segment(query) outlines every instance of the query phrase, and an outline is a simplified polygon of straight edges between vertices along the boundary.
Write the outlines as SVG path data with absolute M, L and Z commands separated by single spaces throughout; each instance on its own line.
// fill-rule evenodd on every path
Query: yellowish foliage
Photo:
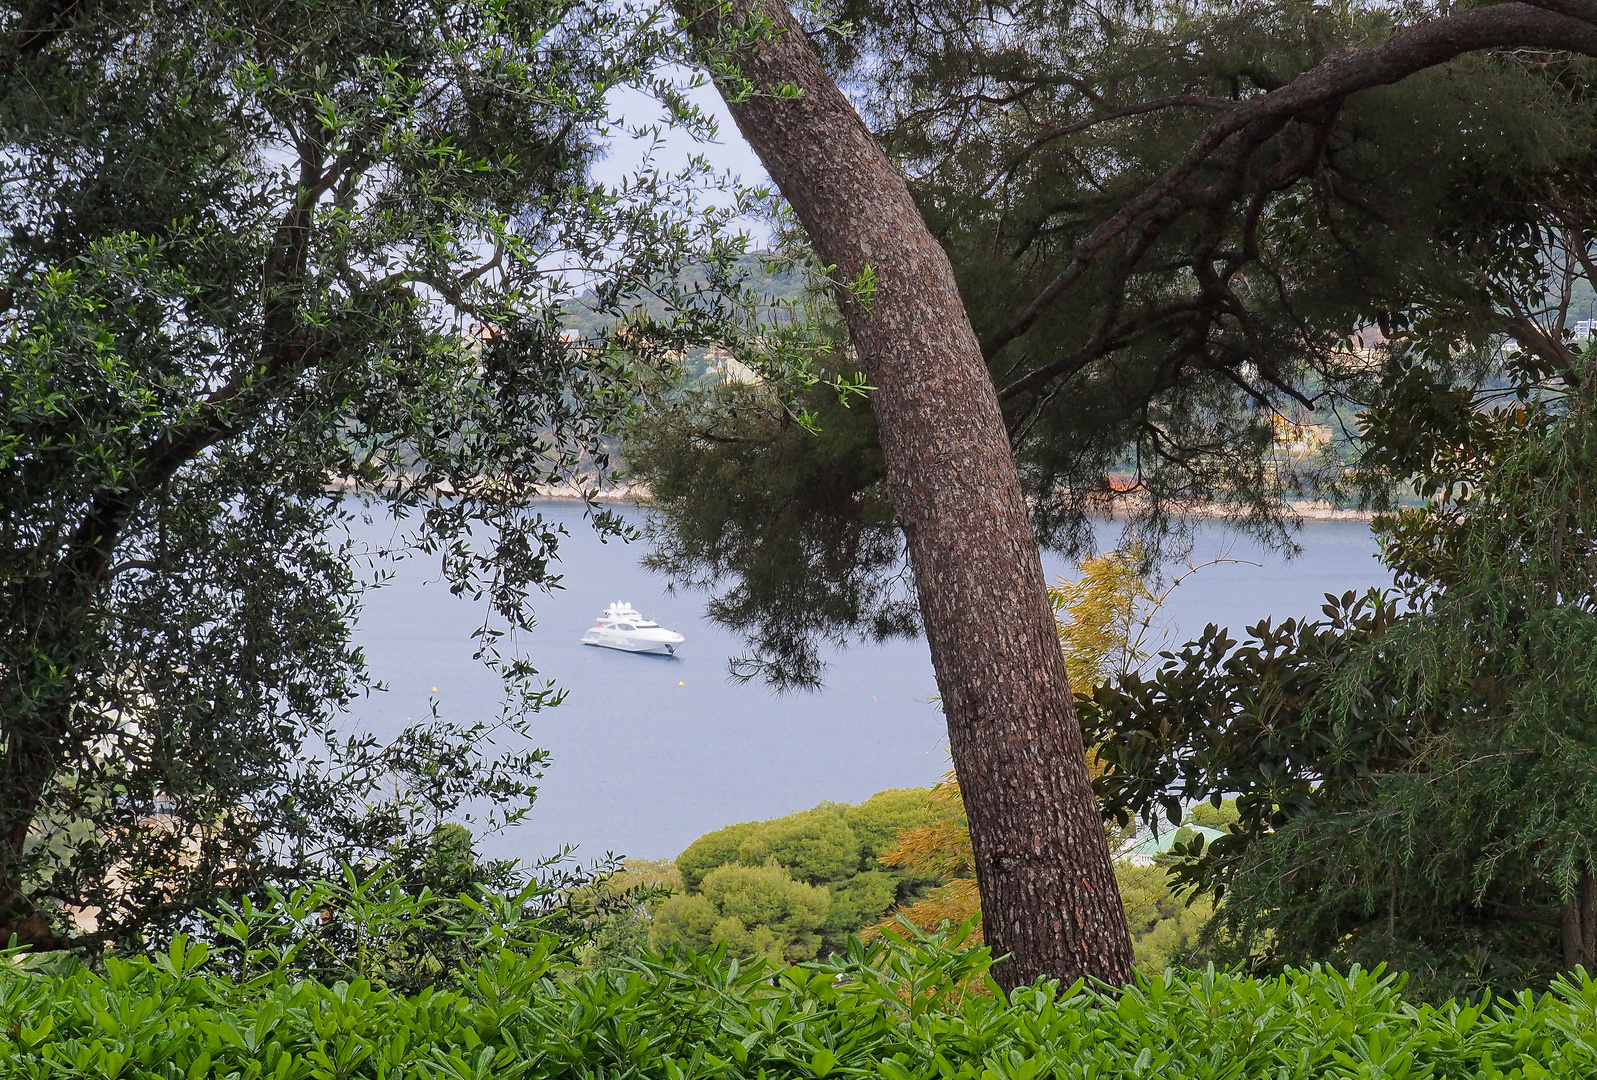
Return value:
M 974 859 L 967 818 L 956 778 L 951 771 L 928 795 L 928 805 L 937 815 L 932 822 L 901 832 L 894 845 L 878 857 L 881 863 L 919 875 L 941 878 L 943 883 L 917 902 L 899 907 L 880 925 L 888 926 L 901 917 L 922 930 L 933 931 L 946 922 L 956 927 L 980 912 L 980 902 L 974 877 Z M 981 929 L 978 922 L 970 943 L 981 945 Z
M 1137 552 L 1114 551 L 1087 559 L 1081 566 L 1081 576 L 1073 582 L 1062 579 L 1048 589 L 1055 610 L 1060 640 L 1072 688 L 1083 693 L 1139 659 L 1137 649 L 1146 620 L 1144 610 L 1155 600 L 1138 568 L 1140 558 Z
M 934 931 L 946 924 L 952 927 L 960 926 L 980 913 L 980 899 L 976 880 L 971 877 L 953 879 L 934 889 L 923 898 L 895 910 L 890 918 L 862 932 L 861 936 L 867 940 L 885 927 L 895 926 L 900 918 L 925 931 Z M 974 925 L 968 942 L 972 945 L 982 945 L 984 941 L 982 925 L 978 919 Z
M 1061 580 L 1048 590 L 1056 613 L 1059 636 L 1072 687 L 1087 690 L 1136 660 L 1141 628 L 1147 623 L 1142 610 L 1154 599 L 1138 569 L 1137 553 L 1113 552 L 1084 561 L 1077 581 Z M 931 792 L 928 800 L 937 815 L 931 822 L 902 832 L 893 846 L 878 857 L 883 864 L 942 879 L 942 884 L 914 903 L 897 908 L 883 926 L 901 918 L 924 930 L 935 930 L 944 923 L 956 926 L 980 914 L 980 900 L 974 875 L 973 849 L 964 807 L 955 775 L 950 772 Z M 1088 752 L 1089 770 L 1095 775 L 1101 768 L 1094 753 Z M 981 943 L 979 921 L 972 942 Z
M 882 864 L 905 869 L 916 875 L 949 878 L 968 876 L 974 871 L 972 846 L 961 794 L 954 774 L 950 771 L 930 792 L 927 798 L 928 808 L 938 815 L 933 821 L 901 832 L 892 847 L 878 857 Z
M 1212 901 L 1206 897 L 1198 897 L 1183 906 L 1179 906 L 1167 917 L 1161 918 L 1145 931 L 1133 934 L 1134 966 L 1146 975 L 1157 976 L 1167 968 L 1189 964 L 1205 925 L 1214 913 Z
M 681 890 L 683 886 L 681 877 L 672 861 L 665 860 L 626 859 L 618 870 L 597 883 L 575 891 L 572 895 L 585 894 L 599 900 L 606 900 L 627 895 L 641 889 Z

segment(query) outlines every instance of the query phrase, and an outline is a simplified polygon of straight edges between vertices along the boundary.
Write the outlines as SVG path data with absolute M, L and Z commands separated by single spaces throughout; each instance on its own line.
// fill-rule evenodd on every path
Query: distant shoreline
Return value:
M 644 484 L 623 484 L 599 488 L 586 487 L 574 482 L 559 484 L 542 484 L 533 486 L 526 492 L 532 501 L 588 502 L 646 507 L 650 499 L 649 489 Z M 1287 500 L 1286 505 L 1301 521 L 1372 521 L 1374 514 L 1366 510 L 1336 507 L 1330 501 L 1321 499 Z M 335 476 L 328 479 L 327 490 L 352 493 L 373 488 L 349 477 Z M 1214 503 L 1185 509 L 1183 516 L 1215 520 L 1225 519 L 1228 515 Z M 457 490 L 445 484 L 432 488 L 432 494 L 442 496 L 458 494 Z
M 1375 516 L 1373 511 L 1337 507 L 1328 500 L 1318 499 L 1306 500 L 1284 500 L 1285 507 L 1302 521 L 1356 521 L 1370 523 Z M 1224 520 L 1230 517 L 1218 504 L 1209 503 L 1181 510 L 1180 516 L 1211 520 Z
M 1370 511 L 1335 506 L 1328 500 L 1287 500 L 1286 506 L 1302 521 L 1354 521 L 1368 523 L 1376 516 Z M 600 503 L 612 503 L 644 507 L 649 502 L 649 490 L 642 484 L 602 489 L 594 494 L 593 501 Z M 575 486 L 545 487 L 539 489 L 539 498 L 551 501 L 583 501 L 584 497 Z M 1224 520 L 1227 516 L 1223 510 L 1211 504 L 1185 510 L 1185 516 L 1213 520 Z
M 643 484 L 627 485 L 597 489 L 584 489 L 574 484 L 557 485 L 537 485 L 535 498 L 541 501 L 558 501 L 608 503 L 616 503 L 632 505 L 644 505 L 651 495 Z
M 1371 522 L 1375 516 L 1373 511 L 1336 507 L 1327 500 L 1300 500 L 1287 503 L 1302 520 L 1329 521 L 1352 521 Z
M 1313 500 L 1288 500 L 1285 505 L 1303 521 L 1356 521 L 1368 523 L 1373 520 L 1374 512 L 1334 506 L 1329 500 L 1317 499 Z M 646 486 L 640 484 L 601 489 L 591 493 L 595 502 L 646 505 L 651 495 Z M 585 495 L 574 485 L 550 486 L 540 486 L 538 498 L 553 501 L 584 501 Z M 1227 516 L 1222 510 L 1212 505 L 1192 508 L 1186 511 L 1187 516 L 1211 519 L 1222 519 Z
M 647 501 L 649 494 L 647 488 L 640 484 L 622 485 L 595 489 L 571 482 L 560 484 L 543 484 L 533 485 L 521 492 L 531 501 L 557 501 L 641 504 Z M 401 481 L 391 480 L 376 484 L 365 483 L 349 476 L 333 475 L 327 478 L 324 490 L 349 494 L 365 492 L 391 493 L 400 486 Z M 460 494 L 460 490 L 448 484 L 431 485 L 426 492 L 433 497 L 445 497 Z

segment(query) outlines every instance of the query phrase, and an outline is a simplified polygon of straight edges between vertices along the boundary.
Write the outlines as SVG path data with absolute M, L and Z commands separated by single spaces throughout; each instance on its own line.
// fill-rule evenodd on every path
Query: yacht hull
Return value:
M 650 653 L 662 655 L 674 655 L 677 643 L 609 637 L 602 638 L 596 635 L 583 637 L 582 644 L 636 653 Z

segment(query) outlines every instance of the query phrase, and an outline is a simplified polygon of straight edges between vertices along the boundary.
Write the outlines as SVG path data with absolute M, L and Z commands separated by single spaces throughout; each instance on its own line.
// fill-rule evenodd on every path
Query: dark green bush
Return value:
M 330 985 L 266 969 L 234 978 L 207 948 L 180 939 L 165 956 L 108 961 L 102 973 L 18 957 L 0 966 L 0 1076 L 40 1078 L 306 1080 L 437 1080 L 783 1078 L 1030 1080 L 1376 1078 L 1586 1078 L 1597 1074 L 1597 982 L 1560 983 L 1548 994 L 1436 1008 L 1406 1004 L 1393 980 L 1367 972 L 1296 971 L 1266 980 L 1209 972 L 1165 975 L 1111 999 L 1084 989 L 1041 985 L 1003 997 L 969 993 L 989 963 L 984 950 L 952 948 L 938 940 L 887 941 L 835 963 L 784 967 L 732 961 L 721 954 L 678 954 L 600 973 L 583 969 L 563 956 L 560 937 L 514 943 L 460 976 L 458 989 L 403 993 L 359 978 Z
M 409 993 L 453 987 L 483 960 L 501 950 L 550 952 L 568 962 L 593 946 L 594 929 L 608 906 L 589 896 L 576 904 L 576 893 L 593 888 L 613 866 L 586 872 L 556 859 L 542 864 L 540 878 L 512 883 L 513 891 L 501 892 L 480 885 L 452 894 L 406 880 L 392 867 L 344 868 L 342 880 L 313 882 L 287 892 L 271 887 L 203 917 L 209 974 L 223 973 L 241 985 L 309 980 L 328 985 L 362 980 L 379 988 Z M 628 890 L 612 898 L 615 905 L 636 904 Z

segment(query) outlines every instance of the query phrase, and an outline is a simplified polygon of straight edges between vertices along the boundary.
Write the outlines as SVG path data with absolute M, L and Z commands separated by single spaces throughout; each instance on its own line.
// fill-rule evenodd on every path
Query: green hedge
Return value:
M 271 974 L 235 983 L 201 947 L 180 942 L 165 956 L 107 963 L 99 974 L 13 959 L 0 974 L 0 1076 L 35 1078 L 383 1078 L 659 1078 L 963 1078 L 993 1080 L 1152 1078 L 1187 1080 L 1319 1078 L 1597 1077 L 1597 983 L 1561 984 L 1550 994 L 1436 1009 L 1405 1004 L 1391 979 L 1362 972 L 1299 971 L 1266 981 L 1210 972 L 1168 975 L 1108 1000 L 1077 987 L 1060 992 L 1046 986 L 1019 991 L 1009 1000 L 966 993 L 985 967 L 985 955 L 924 942 L 890 942 L 837 963 L 783 968 L 743 964 L 713 954 L 648 961 L 637 970 L 594 974 L 560 959 L 554 945 L 513 953 L 471 971 L 460 989 L 407 995 L 360 980 L 330 985 Z

